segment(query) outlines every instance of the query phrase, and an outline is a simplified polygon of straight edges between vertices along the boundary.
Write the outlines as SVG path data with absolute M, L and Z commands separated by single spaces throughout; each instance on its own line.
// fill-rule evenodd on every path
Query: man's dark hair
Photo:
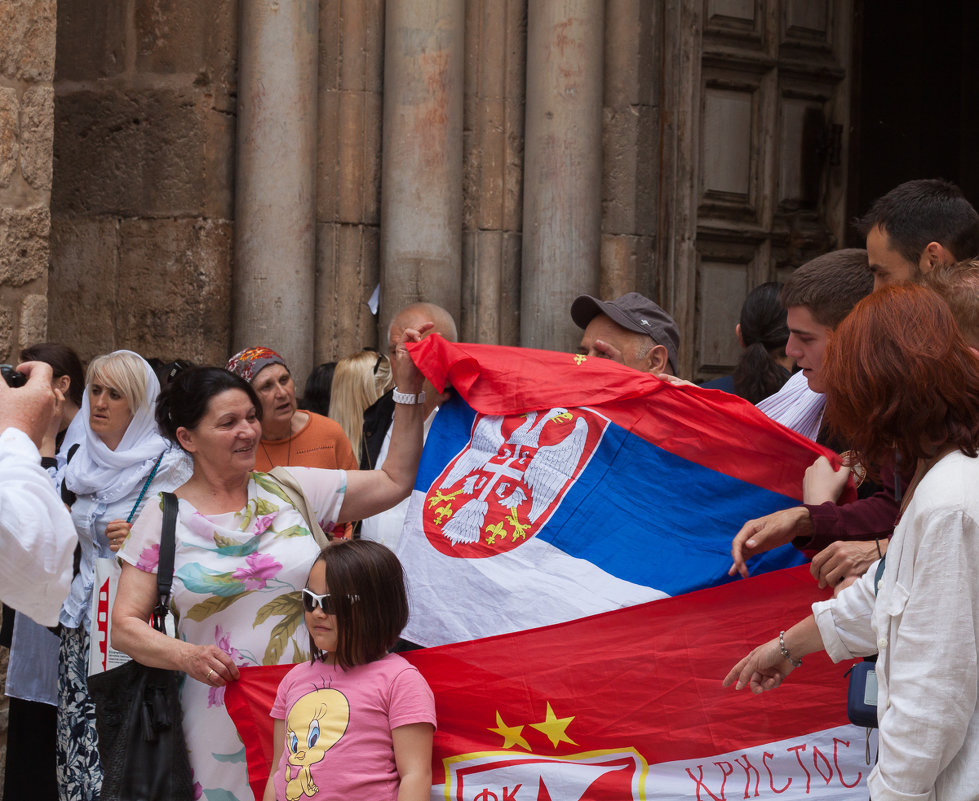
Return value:
M 820 324 L 835 329 L 859 301 L 873 290 L 874 276 L 869 270 L 867 252 L 862 249 L 843 249 L 822 255 L 802 265 L 789 277 L 782 289 L 779 298 L 784 307 L 801 306 L 807 307 L 814 320 Z
M 919 179 L 903 183 L 876 200 L 866 214 L 854 222 L 855 226 L 864 238 L 877 225 L 887 234 L 890 244 L 908 262 L 917 265 L 927 245 L 934 240 L 940 243 L 959 261 L 979 256 L 979 215 L 956 185 L 940 179 Z

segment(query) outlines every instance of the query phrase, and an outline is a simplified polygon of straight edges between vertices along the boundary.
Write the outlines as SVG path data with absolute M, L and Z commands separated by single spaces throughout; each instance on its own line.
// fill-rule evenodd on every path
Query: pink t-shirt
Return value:
M 399 726 L 423 722 L 436 725 L 434 697 L 427 683 L 415 667 L 396 654 L 389 654 L 379 660 L 347 670 L 321 662 L 298 664 L 282 679 L 270 716 L 285 721 L 285 747 L 279 759 L 273 781 L 277 801 L 285 801 L 287 783 L 290 797 L 307 797 L 328 801 L 351 799 L 396 800 L 400 783 L 394 756 L 392 730 Z

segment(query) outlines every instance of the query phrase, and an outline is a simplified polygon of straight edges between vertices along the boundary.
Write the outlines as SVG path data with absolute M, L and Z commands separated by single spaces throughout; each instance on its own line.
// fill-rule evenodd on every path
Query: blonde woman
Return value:
M 391 380 L 391 369 L 389 361 L 384 355 L 372 350 L 365 349 L 337 362 L 332 383 L 329 416 L 341 426 L 350 441 L 354 454 L 360 460 L 362 440 L 364 411 L 382 396 Z
M 149 364 L 134 352 L 122 350 L 95 358 L 89 366 L 81 408 L 67 430 L 63 447 L 68 459 L 59 472 L 62 494 L 71 504 L 71 515 L 79 538 L 78 570 L 60 614 L 60 646 L 57 724 L 57 769 L 60 801 L 98 801 L 102 780 L 94 707 L 87 685 L 90 639 L 90 610 L 97 558 L 111 558 L 129 533 L 130 523 L 148 498 L 183 484 L 192 473 L 192 465 L 186 455 L 159 434 L 153 414 L 160 384 Z

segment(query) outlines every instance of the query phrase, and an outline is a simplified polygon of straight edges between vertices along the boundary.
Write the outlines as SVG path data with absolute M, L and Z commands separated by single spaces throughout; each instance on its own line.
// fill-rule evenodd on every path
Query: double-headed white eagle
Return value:
M 464 484 L 463 492 L 474 496 L 455 512 L 443 528 L 443 534 L 454 544 L 478 542 L 489 507 L 487 497 L 501 478 L 516 480 L 521 478 L 531 493 L 531 507 L 526 519 L 532 524 L 547 509 L 573 476 L 584 449 L 589 426 L 581 416 L 577 417 L 573 429 L 560 441 L 552 445 L 539 446 L 541 431 L 548 422 L 561 416 L 571 417 L 566 409 L 554 408 L 538 418 L 538 412 L 529 412 L 524 422 L 504 441 L 501 416 L 484 416 L 476 424 L 470 446 L 458 458 L 439 488 L 449 488 L 465 477 L 471 479 Z M 515 509 L 528 499 L 518 487 L 506 500 Z M 504 455 L 505 461 L 490 465 L 491 460 Z

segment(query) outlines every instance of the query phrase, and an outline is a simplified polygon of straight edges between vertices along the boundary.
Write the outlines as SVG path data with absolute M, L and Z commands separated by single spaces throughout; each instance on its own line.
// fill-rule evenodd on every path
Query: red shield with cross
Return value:
M 529 412 L 524 415 L 500 416 L 476 415 L 469 443 L 447 466 L 430 487 L 425 499 L 422 514 L 424 529 L 430 543 L 442 553 L 462 558 L 481 558 L 512 550 L 533 537 L 546 523 L 590 460 L 609 423 L 608 419 L 587 408 L 553 408 L 547 411 Z
M 557 758 L 510 753 L 482 754 L 447 759 L 445 797 L 459 801 L 557 801 L 567 799 L 586 801 L 593 799 L 617 799 L 621 801 L 646 798 L 645 778 L 649 769 L 646 761 L 633 749 L 624 749 L 617 751 L 602 751 Z

